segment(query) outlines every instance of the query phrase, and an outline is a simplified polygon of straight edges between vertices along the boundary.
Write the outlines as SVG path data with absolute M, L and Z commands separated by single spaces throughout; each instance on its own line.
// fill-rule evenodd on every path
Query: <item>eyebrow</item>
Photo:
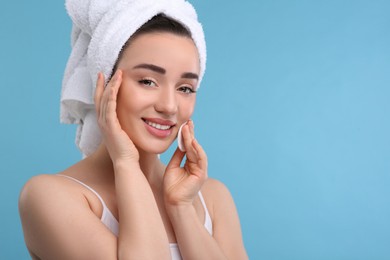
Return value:
M 146 69 L 156 72 L 160 74 L 165 74 L 166 72 L 167 71 L 163 68 L 152 64 L 140 64 L 135 66 L 134 65 L 133 69 Z
M 183 73 L 181 76 L 181 78 L 191 79 L 195 79 L 198 80 L 199 78 L 200 77 L 196 74 L 191 72 L 185 72 L 187 73 Z
M 139 64 L 135 66 L 134 65 L 133 69 L 147 69 L 156 72 L 160 74 L 165 74 L 166 72 L 167 71 L 163 68 L 152 64 Z M 199 76 L 195 73 L 190 72 L 186 72 L 181 75 L 181 78 L 191 79 L 195 79 L 198 80 L 199 78 Z

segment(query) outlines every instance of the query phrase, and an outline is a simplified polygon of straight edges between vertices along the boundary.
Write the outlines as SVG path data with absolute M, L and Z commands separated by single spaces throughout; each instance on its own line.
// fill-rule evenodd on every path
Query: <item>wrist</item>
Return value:
M 165 206 L 167 213 L 170 217 L 172 219 L 178 219 L 182 218 L 187 219 L 185 218 L 195 213 L 196 215 L 196 212 L 194 207 L 191 202 L 191 204 L 186 204 L 182 203 L 184 204 L 168 205 L 166 204 Z
M 113 164 L 114 172 L 116 173 L 130 170 L 134 171 L 136 170 L 140 170 L 140 166 L 138 161 L 119 159 L 114 161 L 113 160 Z

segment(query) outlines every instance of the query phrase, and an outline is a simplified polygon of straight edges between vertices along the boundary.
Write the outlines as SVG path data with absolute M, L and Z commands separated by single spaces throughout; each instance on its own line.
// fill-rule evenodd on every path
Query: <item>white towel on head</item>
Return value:
M 108 80 L 118 56 L 123 46 L 135 31 L 157 14 L 162 13 L 184 25 L 191 33 L 194 42 L 198 50 L 200 61 L 200 71 L 199 84 L 205 71 L 206 63 L 206 48 L 202 26 L 197 19 L 197 15 L 191 4 L 184 0 L 66 0 L 66 8 L 73 23 L 71 39 L 72 51 L 66 67 L 62 85 L 60 115 L 61 123 L 79 124 L 76 135 L 76 144 L 84 155 L 88 155 L 95 151 L 101 141 L 100 131 L 97 124 L 93 99 L 97 75 L 101 71 Z

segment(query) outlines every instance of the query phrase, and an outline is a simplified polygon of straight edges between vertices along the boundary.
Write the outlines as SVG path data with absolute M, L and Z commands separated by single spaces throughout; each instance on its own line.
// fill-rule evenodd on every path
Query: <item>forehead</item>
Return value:
M 122 58 L 119 64 L 122 65 L 133 65 L 141 62 L 144 63 L 149 63 L 161 66 L 168 69 L 179 69 L 187 71 L 191 71 L 195 73 L 199 73 L 199 57 L 197 49 L 192 39 L 188 37 L 165 32 L 156 32 L 152 33 L 142 34 L 131 40 L 130 44 L 124 49 Z

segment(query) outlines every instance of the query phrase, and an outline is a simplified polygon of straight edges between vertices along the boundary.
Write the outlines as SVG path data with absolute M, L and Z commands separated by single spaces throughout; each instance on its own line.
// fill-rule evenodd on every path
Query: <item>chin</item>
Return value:
M 141 143 L 143 144 L 136 145 L 138 149 L 144 152 L 152 154 L 161 154 L 168 150 L 171 145 L 172 145 L 173 141 L 167 140 L 163 141 L 152 141 Z

